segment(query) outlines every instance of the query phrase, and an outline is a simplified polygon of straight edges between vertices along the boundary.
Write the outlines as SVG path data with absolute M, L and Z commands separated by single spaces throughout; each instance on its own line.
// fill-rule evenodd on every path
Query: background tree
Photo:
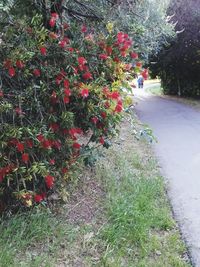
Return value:
M 200 17 L 199 18 L 200 7 L 198 2 L 194 0 L 188 1 L 171 1 L 168 11 L 172 23 L 174 23 L 176 32 L 177 32 L 177 37 L 172 39 L 168 39 L 169 43 L 168 45 L 164 45 L 161 51 L 154 53 L 151 59 L 157 64 L 151 65 L 151 69 L 154 75 L 159 75 L 161 78 L 164 90 L 165 93 L 182 95 L 183 96 L 193 96 L 197 97 L 200 93 L 200 83 L 199 79 L 198 74 L 200 70 L 199 60 L 200 40 L 200 33 L 199 29 Z

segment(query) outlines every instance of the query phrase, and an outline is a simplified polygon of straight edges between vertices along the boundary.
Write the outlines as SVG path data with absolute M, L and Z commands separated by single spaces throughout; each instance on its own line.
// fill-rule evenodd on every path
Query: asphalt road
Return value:
M 194 109 L 184 104 L 176 102 L 176 101 L 148 95 L 142 90 L 137 89 L 134 94 L 137 100 L 136 111 L 141 121 L 148 124 L 153 130 L 154 134 L 158 141 L 154 146 L 163 174 L 166 178 L 168 186 L 169 197 L 172 205 L 176 220 L 178 221 L 183 236 L 187 243 L 194 266 L 200 267 L 200 111 Z

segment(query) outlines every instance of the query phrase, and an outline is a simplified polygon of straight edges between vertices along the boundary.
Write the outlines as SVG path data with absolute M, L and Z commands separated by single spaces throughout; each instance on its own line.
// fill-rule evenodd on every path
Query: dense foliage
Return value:
M 183 96 L 195 96 L 195 97 L 200 95 L 200 84 L 198 74 L 200 70 L 199 59 L 199 51 L 200 47 L 199 43 L 200 37 L 199 27 L 200 19 L 199 15 L 200 7 L 198 2 L 193 0 L 191 1 L 187 1 L 171 1 L 168 13 L 171 17 L 171 21 L 175 24 L 175 28 L 177 32 L 177 37 L 174 39 L 168 39 L 169 43 L 166 47 L 166 44 L 158 54 L 154 53 L 152 60 L 155 64 L 151 66 L 152 72 L 156 75 L 160 76 L 163 84 L 164 92 L 168 94 L 177 94 Z
M 137 54 L 131 50 L 132 42 L 128 35 L 122 32 L 115 34 L 111 23 L 107 25 L 107 34 L 94 35 L 85 25 L 80 26 L 64 24 L 64 30 L 55 32 L 45 29 L 42 25 L 40 16 L 34 16 L 30 25 L 25 21 L 19 21 L 12 27 L 6 28 L 2 38 L 1 49 L 1 63 L 0 67 L 1 79 L 0 102 L 0 146 L 1 150 L 0 157 L 0 190 L 3 199 L 11 201 L 17 199 L 28 207 L 34 202 L 40 202 L 46 198 L 47 192 L 53 188 L 55 183 L 62 189 L 68 180 L 79 158 L 84 156 L 95 144 L 108 147 L 108 141 L 115 133 L 116 126 L 120 120 L 123 107 L 122 101 L 126 96 L 123 89 L 129 87 L 125 81 L 125 71 L 138 71 L 141 67 Z M 52 13 L 49 22 L 50 29 L 59 26 L 59 17 L 57 13 Z

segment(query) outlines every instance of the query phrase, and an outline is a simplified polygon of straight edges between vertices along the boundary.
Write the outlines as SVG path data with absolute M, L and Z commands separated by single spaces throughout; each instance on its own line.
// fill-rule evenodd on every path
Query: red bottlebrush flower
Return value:
M 92 79 L 92 74 L 89 72 L 87 72 L 83 74 L 83 79 L 85 80 Z
M 43 201 L 43 199 L 44 199 L 42 195 L 38 194 L 37 193 L 34 197 L 34 201 L 37 203 L 41 203 L 39 202 Z
M 74 52 L 74 48 L 70 47 L 66 49 L 70 52 Z
M 57 20 L 59 17 L 58 13 L 54 12 L 55 13 L 51 13 L 51 17 Z
M 35 69 L 34 68 L 33 73 L 35 77 L 39 77 L 41 75 L 41 71 L 39 69 Z
M 55 160 L 54 159 L 50 159 L 49 164 L 51 165 L 55 165 Z
M 51 189 L 53 187 L 54 183 L 54 177 L 50 175 L 47 175 L 45 178 L 45 183 L 48 189 Z
M 99 140 L 100 144 L 102 144 L 102 146 L 105 142 L 104 138 L 102 137 L 101 136 Z
M 65 79 L 64 82 L 64 86 L 65 88 L 69 88 L 70 84 L 69 80 Z
M 59 129 L 59 124 L 55 123 L 51 123 L 50 126 L 50 128 L 53 132 L 57 132 Z
M 87 27 L 84 25 L 82 25 L 81 30 L 82 33 L 86 33 L 87 31 Z
M 4 68 L 9 69 L 10 68 L 12 64 L 11 60 L 7 59 L 8 60 L 5 60 L 3 64 L 4 66 Z
M 37 135 L 37 138 L 39 142 L 42 142 L 44 140 L 44 136 L 42 134 L 38 134 L 40 135 Z
M 123 108 L 122 105 L 118 104 L 117 104 L 115 108 L 115 112 L 121 113 L 119 112 L 121 112 Z
M 92 117 L 91 120 L 94 124 L 98 124 L 97 123 L 99 120 L 96 116 L 94 117 Z
M 17 149 L 19 152 L 23 152 L 24 150 L 24 144 L 19 142 L 16 144 Z
M 16 109 L 15 107 L 15 111 L 17 115 L 23 115 L 25 113 L 23 113 L 21 108 L 17 107 Z
M 41 143 L 42 147 L 45 149 L 50 149 L 52 146 L 52 142 L 50 140 L 46 139 L 44 139 Z
M 117 40 L 119 44 L 123 43 L 125 41 L 125 37 L 123 32 L 119 32 L 117 35 Z
M 58 74 L 56 78 L 56 83 L 58 86 L 61 82 L 63 78 L 62 74 Z
M 87 63 L 86 59 L 83 57 L 78 57 L 78 63 L 81 65 L 83 65 Z
M 144 70 L 141 74 L 146 81 L 148 78 L 148 70 Z
M 125 51 L 121 51 L 121 53 L 120 53 L 122 57 L 126 57 L 126 52 Z
M 89 90 L 86 88 L 81 90 L 81 94 L 83 98 L 87 98 L 89 95 Z
M 70 95 L 71 97 L 71 90 L 69 89 L 64 89 L 64 94 L 69 97 Z
M 8 71 L 9 72 L 9 76 L 12 77 L 16 76 L 15 75 L 15 69 L 12 67 L 10 67 Z
M 139 69 L 140 68 L 142 67 L 142 63 L 141 62 L 137 62 L 136 65 Z
M 130 57 L 133 59 L 137 59 L 138 58 L 138 54 L 134 52 L 130 52 Z
M 63 101 L 66 105 L 67 104 L 70 102 L 69 96 L 64 95 L 66 96 L 63 97 Z
M 60 150 L 62 145 L 60 141 L 58 140 L 53 141 L 53 144 L 52 144 L 54 148 L 58 149 L 59 150 Z
M 69 171 L 68 170 L 67 168 L 62 168 L 61 172 L 63 173 L 61 174 L 65 174 Z
M 111 93 L 110 94 L 110 98 L 117 100 L 120 96 L 119 92 L 115 91 Z
M 106 60 L 108 57 L 108 55 L 104 54 L 100 54 L 99 57 L 101 60 Z
M 16 66 L 20 69 L 24 68 L 24 64 L 21 60 L 17 60 L 16 62 Z
M 107 54 L 110 56 L 112 53 L 112 47 L 111 46 L 107 46 L 106 49 Z
M 0 90 L 0 98 L 3 98 L 4 96 L 4 94 L 2 90 Z
M 56 19 L 52 17 L 49 21 L 49 24 L 52 29 L 54 27 L 56 23 Z
M 78 149 L 82 148 L 80 147 L 82 146 L 78 143 L 73 143 L 73 148 Z
M 101 112 L 101 116 L 104 120 L 107 116 L 107 113 L 105 112 Z
M 25 164 L 26 163 L 29 161 L 29 154 L 28 153 L 24 153 L 23 155 L 22 153 L 22 160 Z
M 40 51 L 42 55 L 46 56 L 47 52 L 47 51 L 46 47 L 42 46 L 41 48 L 40 46 Z
M 26 146 L 29 148 L 33 148 L 33 141 L 31 140 L 26 140 Z
M 117 57 L 116 56 L 113 60 L 114 62 L 119 63 L 120 61 L 121 60 Z
M 66 40 L 62 40 L 59 42 L 59 46 L 62 48 L 65 48 L 67 44 Z

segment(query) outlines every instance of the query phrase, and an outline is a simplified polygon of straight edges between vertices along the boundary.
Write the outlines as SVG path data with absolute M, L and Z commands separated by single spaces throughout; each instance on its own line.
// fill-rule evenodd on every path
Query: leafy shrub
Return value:
M 137 61 L 137 54 L 131 51 L 132 42 L 127 34 L 120 32 L 115 35 L 112 31 L 112 24 L 108 25 L 107 35 L 100 34 L 99 36 L 91 33 L 84 25 L 80 28 L 75 25 L 64 25 L 64 30 L 59 33 L 45 29 L 42 25 L 40 16 L 35 16 L 28 27 L 26 21 L 17 21 L 13 27 L 6 28 L 0 47 L 0 51 L 2 60 L 0 64 L 1 78 L 0 105 L 0 191 L 3 202 L 21 203 L 27 206 L 43 201 L 49 191 L 51 192 L 55 185 L 64 187 L 77 161 L 86 152 L 93 147 L 91 143 L 107 147 L 107 141 L 115 134 L 117 125 L 120 121 L 123 107 L 122 101 L 126 97 L 123 88 L 127 86 L 125 79 L 125 72 L 131 69 L 133 63 Z M 52 15 L 49 22 L 53 30 L 58 20 L 57 13 Z M 135 71 L 142 65 L 138 63 Z

